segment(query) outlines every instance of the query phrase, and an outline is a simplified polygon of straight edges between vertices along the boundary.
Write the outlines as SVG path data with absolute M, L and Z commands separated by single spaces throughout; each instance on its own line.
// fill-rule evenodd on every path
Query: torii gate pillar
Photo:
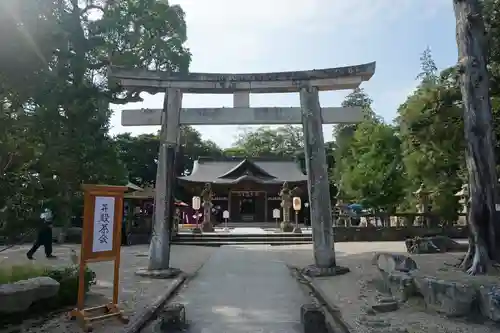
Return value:
M 168 269 L 170 260 L 170 236 L 172 219 L 174 211 L 174 188 L 176 179 L 175 168 L 175 157 L 178 149 L 180 129 L 180 112 L 182 101 L 182 94 L 179 89 L 167 88 L 165 94 L 162 114 L 160 136 L 160 144 L 156 178 L 154 215 L 152 235 L 150 242 L 148 272 Z
M 328 176 L 327 163 L 324 142 L 324 137 L 322 128 L 321 109 L 319 99 L 318 88 L 308 85 L 301 88 L 300 93 L 300 101 L 302 112 L 302 120 L 303 126 L 305 158 L 308 180 L 308 192 L 310 205 L 311 219 L 315 264 L 306 268 L 305 273 L 311 276 L 334 275 L 346 273 L 350 269 L 336 265 L 334 242 L 333 221 Z

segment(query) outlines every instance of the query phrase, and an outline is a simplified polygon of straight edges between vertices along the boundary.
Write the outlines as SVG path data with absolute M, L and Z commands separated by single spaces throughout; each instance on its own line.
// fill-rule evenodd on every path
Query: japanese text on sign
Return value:
M 93 239 L 92 252 L 100 252 L 111 251 L 113 247 L 114 213 L 115 209 L 115 197 L 95 197 Z

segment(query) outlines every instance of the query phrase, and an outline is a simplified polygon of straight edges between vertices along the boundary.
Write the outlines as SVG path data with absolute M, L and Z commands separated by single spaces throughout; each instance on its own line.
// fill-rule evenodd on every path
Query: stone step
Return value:
M 278 242 L 312 242 L 312 237 L 282 237 L 278 238 L 260 237 L 249 238 L 239 237 L 207 237 L 200 236 L 196 237 L 174 237 L 173 241 L 178 243 L 183 242 L 237 242 L 242 243 L 257 242 L 261 243 Z
M 279 239 L 285 239 L 283 238 L 290 239 L 312 239 L 312 234 L 294 234 L 270 235 L 263 234 L 257 235 L 243 235 L 239 234 L 233 235 L 219 235 L 203 233 L 201 234 L 178 234 L 173 238 L 178 239 Z
M 174 240 L 172 243 L 176 245 L 211 246 L 236 245 L 264 245 L 279 246 L 290 245 L 311 244 L 312 241 L 303 240 L 289 241 L 230 241 L 226 240 L 220 241 L 205 241 L 207 240 L 201 241 L 180 241 Z

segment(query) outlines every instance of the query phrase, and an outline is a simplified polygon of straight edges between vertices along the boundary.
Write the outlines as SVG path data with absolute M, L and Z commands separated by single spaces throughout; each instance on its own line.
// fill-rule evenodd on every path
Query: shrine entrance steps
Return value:
M 225 230 L 221 228 L 216 228 L 215 232 L 195 234 L 188 230 L 179 232 L 173 239 L 173 244 L 184 245 L 212 246 L 235 245 L 241 244 L 252 245 L 264 244 L 277 246 L 284 245 L 312 244 L 312 234 L 310 228 L 302 228 L 303 232 L 301 234 L 288 232 L 276 232 L 276 229 L 272 229 L 251 227 L 238 227 L 236 228 L 231 228 Z

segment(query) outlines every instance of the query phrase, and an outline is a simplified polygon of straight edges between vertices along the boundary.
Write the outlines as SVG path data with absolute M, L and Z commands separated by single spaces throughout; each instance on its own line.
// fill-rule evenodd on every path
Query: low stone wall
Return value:
M 363 241 L 403 241 L 408 238 L 441 235 L 456 239 L 464 238 L 468 238 L 468 228 L 464 226 L 456 226 L 452 227 L 438 228 L 416 227 L 334 227 L 334 238 L 336 242 Z
M 496 323 L 500 323 L 500 288 L 497 277 L 493 275 L 471 276 L 461 270 L 449 271 L 444 267 L 439 271 L 430 273 L 420 269 L 414 259 L 398 253 L 377 253 L 374 257 L 372 263 L 377 266 L 381 274 L 382 284 L 379 284 L 379 291 L 392 297 L 396 307 L 385 311 L 378 311 L 374 308 L 375 312 L 385 312 L 398 310 L 397 304 L 407 302 L 410 298 L 423 300 L 426 310 L 435 312 L 450 318 L 466 318 L 473 319 L 477 322 L 484 320 L 490 320 Z

